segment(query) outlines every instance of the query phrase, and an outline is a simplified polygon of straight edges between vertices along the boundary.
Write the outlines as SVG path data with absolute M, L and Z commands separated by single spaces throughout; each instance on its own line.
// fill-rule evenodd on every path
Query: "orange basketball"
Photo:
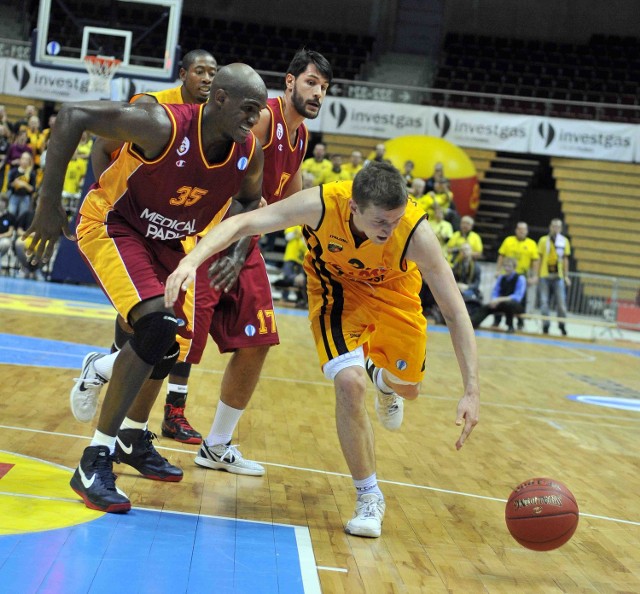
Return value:
M 527 548 L 538 551 L 546 551 L 555 549 L 565 544 L 572 536 L 577 528 L 579 516 L 578 506 L 573 495 L 566 486 L 557 480 L 546 478 L 534 478 L 522 483 L 512 491 L 505 509 L 505 520 L 510 533 L 517 542 Z

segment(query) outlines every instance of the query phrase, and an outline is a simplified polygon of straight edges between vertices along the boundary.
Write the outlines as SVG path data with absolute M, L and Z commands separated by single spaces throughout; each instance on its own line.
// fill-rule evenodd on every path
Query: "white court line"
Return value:
M 379 483 L 389 484 L 403 487 L 423 490 L 477 499 L 506 503 L 506 499 L 499 498 L 423 485 L 387 480 L 378 478 Z M 351 480 L 351 475 L 344 473 L 335 472 L 312 468 L 294 466 L 263 461 L 256 461 L 264 465 L 302 472 L 307 472 L 339 477 L 345 478 Z M 32 432 L 64 437 L 69 437 L 90 440 L 91 437 L 68 434 L 10 426 L 0 425 L 0 429 L 6 429 L 19 431 Z M 580 512 L 581 516 L 608 521 L 627 524 L 636 526 L 640 526 L 640 521 L 628 520 L 606 516 L 590 514 L 585 512 Z M 158 446 L 157 449 L 193 455 L 193 451 L 162 446 Z
M 565 363 L 573 363 L 594 362 L 598 358 L 594 355 L 585 353 L 578 349 L 571 347 L 566 347 L 558 344 L 558 348 L 566 350 L 578 356 L 574 358 L 548 357 L 527 357 L 503 355 L 497 355 L 483 354 L 479 351 L 478 358 L 481 360 L 520 361 L 518 362 L 542 362 Z M 442 356 L 451 358 L 455 357 L 454 351 L 445 350 L 427 349 L 427 367 L 430 356 Z

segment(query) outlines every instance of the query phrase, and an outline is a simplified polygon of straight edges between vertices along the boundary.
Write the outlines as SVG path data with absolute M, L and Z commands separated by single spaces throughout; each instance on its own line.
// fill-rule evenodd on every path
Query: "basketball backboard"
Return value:
M 73 71 L 86 71 L 84 60 L 85 56 L 107 56 L 122 60 L 116 76 L 166 81 L 176 80 L 181 56 L 178 44 L 178 37 L 182 5 L 182 0 L 40 0 L 37 28 L 33 32 L 31 60 L 34 66 Z

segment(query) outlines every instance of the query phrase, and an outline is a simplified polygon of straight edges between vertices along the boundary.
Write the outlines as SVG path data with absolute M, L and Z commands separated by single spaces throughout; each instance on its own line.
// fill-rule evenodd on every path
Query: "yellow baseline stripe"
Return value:
M 25 295 L 0 294 L 0 310 L 7 310 L 50 315 L 112 320 L 115 312 L 113 308 L 109 305 L 97 304 Z

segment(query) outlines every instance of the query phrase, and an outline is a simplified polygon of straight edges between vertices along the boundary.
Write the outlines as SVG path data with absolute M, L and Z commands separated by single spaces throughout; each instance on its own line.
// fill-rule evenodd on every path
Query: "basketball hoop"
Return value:
M 108 93 L 110 92 L 110 83 L 121 63 L 121 60 L 105 56 L 97 56 L 85 55 L 84 60 L 85 66 L 89 74 L 89 91 Z

